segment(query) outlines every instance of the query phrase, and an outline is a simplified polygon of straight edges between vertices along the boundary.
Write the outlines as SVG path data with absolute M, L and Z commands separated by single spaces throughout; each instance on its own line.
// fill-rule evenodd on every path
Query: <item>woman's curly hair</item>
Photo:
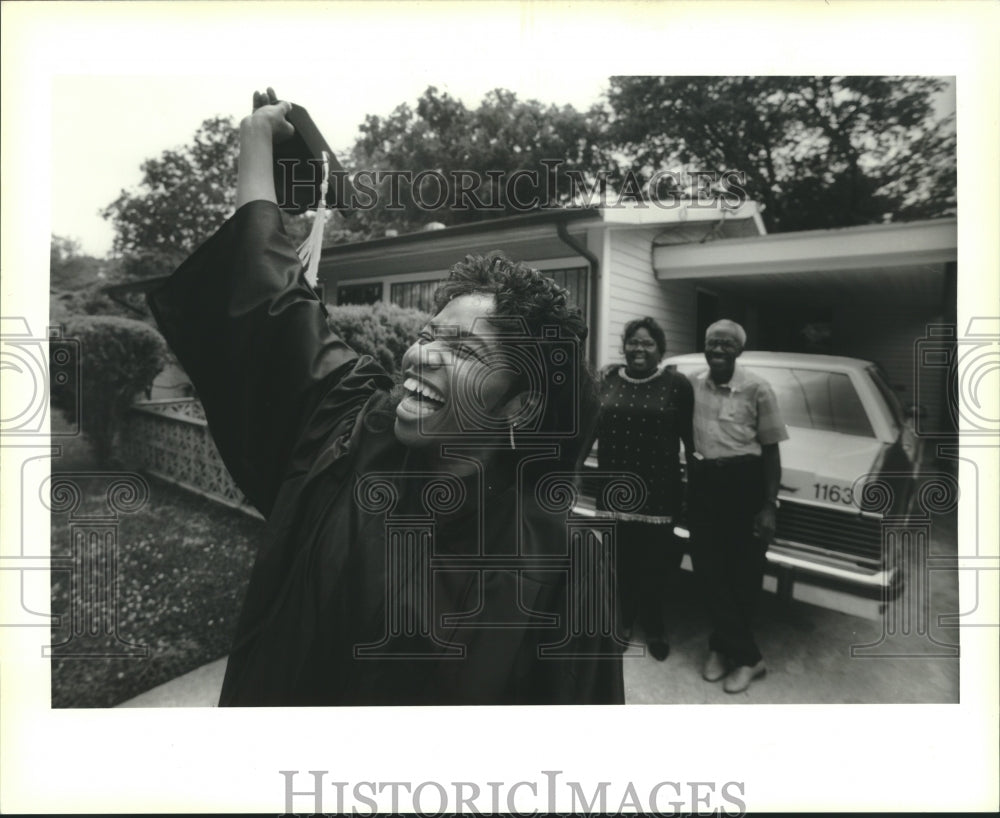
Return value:
M 493 251 L 485 255 L 469 255 L 451 268 L 449 278 L 440 284 L 434 295 L 435 307 L 439 311 L 456 296 L 474 293 L 492 294 L 496 302 L 495 316 L 523 318 L 533 336 L 540 337 L 539 330 L 545 326 L 556 326 L 583 342 L 589 333 L 580 309 L 570 305 L 568 291 L 540 272 L 521 262 L 510 261 L 501 251 Z
M 499 250 L 482 255 L 469 255 L 451 268 L 449 277 L 439 285 L 434 295 L 435 307 L 439 311 L 454 298 L 469 294 L 488 294 L 494 297 L 496 307 L 491 317 L 515 319 L 521 322 L 530 338 L 545 344 L 555 339 L 573 346 L 575 354 L 564 360 L 559 356 L 541 355 L 546 393 L 545 407 L 537 430 L 539 434 L 557 436 L 563 441 L 561 461 L 576 461 L 596 422 L 597 404 L 595 381 L 586 360 L 585 347 L 588 329 L 580 309 L 570 304 L 568 291 L 541 272 L 523 263 L 510 260 Z

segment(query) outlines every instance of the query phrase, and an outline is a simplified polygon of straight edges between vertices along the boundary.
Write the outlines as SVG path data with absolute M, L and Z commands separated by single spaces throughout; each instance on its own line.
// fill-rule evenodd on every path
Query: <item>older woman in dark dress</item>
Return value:
M 658 660 L 664 660 L 670 652 L 664 629 L 663 605 L 665 590 L 677 571 L 683 554 L 672 530 L 683 497 L 678 447 L 682 441 L 686 452 L 693 452 L 692 431 L 693 392 L 689 381 L 681 375 L 658 366 L 666 350 L 666 336 L 654 319 L 647 317 L 628 322 L 623 332 L 624 365 L 615 365 L 605 370 L 600 389 L 601 411 L 598 427 L 598 461 L 601 472 L 630 473 L 640 478 L 645 499 L 629 512 L 599 508 L 602 513 L 618 520 L 616 575 L 622 628 L 629 634 L 637 615 L 651 654 Z

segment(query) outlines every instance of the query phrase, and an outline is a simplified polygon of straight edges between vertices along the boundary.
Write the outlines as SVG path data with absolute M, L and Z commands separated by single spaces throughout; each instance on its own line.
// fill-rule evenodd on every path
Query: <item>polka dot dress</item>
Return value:
M 679 460 L 681 423 L 690 424 L 692 397 L 690 385 L 684 377 L 666 369 L 645 380 L 631 379 L 624 374 L 624 367 L 618 367 L 606 375 L 601 386 L 601 412 L 598 424 L 598 463 L 601 472 L 635 473 L 645 482 L 647 494 L 645 503 L 633 513 L 609 512 L 613 517 L 666 523 L 677 513 L 681 497 L 681 486 Z M 608 513 L 603 498 L 598 497 L 598 508 Z

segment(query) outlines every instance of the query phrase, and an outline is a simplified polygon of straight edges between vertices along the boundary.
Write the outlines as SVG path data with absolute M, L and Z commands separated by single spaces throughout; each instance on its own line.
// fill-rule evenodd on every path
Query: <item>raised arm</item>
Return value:
M 190 377 L 205 410 L 214 441 L 231 475 L 250 500 L 267 516 L 284 479 L 308 468 L 330 441 L 351 428 L 361 407 L 376 391 L 391 389 L 391 378 L 369 357 L 361 358 L 329 329 L 325 309 L 303 277 L 301 263 L 284 230 L 281 214 L 276 205 L 271 160 L 273 140 L 293 132 L 284 117 L 288 105 L 255 97 L 258 108 L 242 123 L 237 212 L 178 269 L 160 289 L 150 294 L 149 304 L 166 339 Z
M 293 136 L 294 129 L 285 117 L 291 108 L 291 103 L 278 101 L 272 88 L 268 88 L 266 93 L 254 92 L 254 111 L 240 122 L 240 146 L 237 185 L 236 203 L 237 209 L 250 202 L 259 200 L 276 203 L 273 172 L 273 144 Z

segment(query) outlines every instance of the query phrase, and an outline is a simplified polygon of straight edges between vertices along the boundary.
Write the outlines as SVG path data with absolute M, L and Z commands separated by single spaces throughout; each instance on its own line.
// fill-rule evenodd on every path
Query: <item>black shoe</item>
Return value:
M 663 661 L 668 657 L 670 650 L 669 644 L 664 639 L 653 639 L 648 642 L 647 646 L 651 655 L 658 661 Z

